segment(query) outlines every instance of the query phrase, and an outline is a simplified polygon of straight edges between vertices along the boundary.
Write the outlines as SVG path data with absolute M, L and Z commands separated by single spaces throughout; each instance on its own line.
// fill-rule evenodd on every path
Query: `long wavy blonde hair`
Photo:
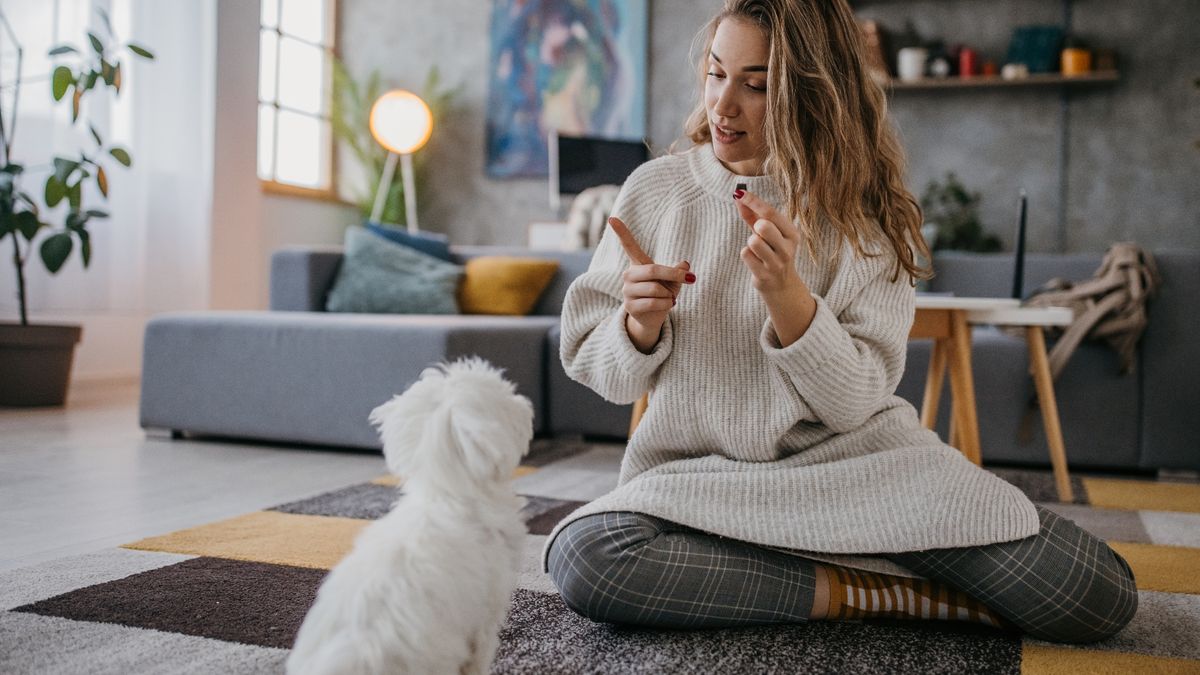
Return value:
M 764 30 L 769 42 L 767 100 L 765 131 L 767 154 L 763 170 L 786 189 L 785 214 L 797 221 L 806 238 L 810 255 L 816 258 L 817 224 L 823 222 L 839 231 L 853 246 L 856 256 L 875 255 L 864 250 L 865 242 L 890 243 L 897 259 L 893 282 L 903 268 L 911 281 L 932 277 L 932 270 L 916 262 L 917 253 L 928 260 L 931 254 L 920 232 L 923 217 L 919 204 L 903 184 L 904 152 L 887 118 L 886 93 L 867 74 L 861 31 L 846 0 L 726 0 L 724 8 L 702 31 L 706 44 L 698 59 L 701 93 L 714 34 L 720 22 L 731 17 L 748 21 Z M 684 124 L 687 137 L 696 145 L 712 141 L 702 92 L 700 102 Z

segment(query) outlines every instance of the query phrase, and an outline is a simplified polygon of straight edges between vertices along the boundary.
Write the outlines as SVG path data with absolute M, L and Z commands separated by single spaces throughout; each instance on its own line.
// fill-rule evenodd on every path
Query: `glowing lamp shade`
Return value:
M 371 110 L 369 124 L 372 135 L 379 143 L 390 151 L 402 155 L 411 154 L 423 146 L 431 135 L 433 122 L 431 112 L 426 103 L 413 93 L 403 90 L 393 90 L 380 97 L 374 104 Z

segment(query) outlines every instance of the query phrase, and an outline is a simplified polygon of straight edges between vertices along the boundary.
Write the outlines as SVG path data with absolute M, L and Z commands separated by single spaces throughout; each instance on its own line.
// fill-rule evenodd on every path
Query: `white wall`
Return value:
M 254 0 L 204 0 L 166 3 L 153 0 L 60 0 L 36 6 L 24 0 L 0 0 L 11 21 L 18 14 L 37 27 L 38 42 L 24 47 L 44 54 L 48 44 L 62 40 L 84 43 L 83 27 L 62 19 L 69 15 L 92 16 L 91 5 L 109 6 L 120 37 L 146 45 L 157 57 L 151 62 L 129 60 L 121 96 L 103 117 L 106 137 L 126 145 L 135 159 L 132 169 L 109 171 L 112 220 L 93 222 L 93 265 L 84 271 L 76 254 L 58 275 L 50 276 L 35 259 L 27 267 L 31 322 L 82 324 L 84 332 L 72 372 L 74 380 L 130 378 L 140 375 L 143 330 L 149 317 L 166 310 L 261 309 L 267 307 L 269 258 L 273 250 L 284 245 L 339 243 L 345 226 L 357 220 L 355 208 L 337 203 L 263 194 L 256 173 L 256 121 L 259 6 Z M 48 164 L 53 149 L 64 155 L 79 145 L 70 139 L 70 128 L 51 104 L 46 80 L 23 87 L 20 139 L 45 155 L 27 163 Z M 0 266 L 0 320 L 15 320 L 18 315 L 10 243 L 6 238 Z M 97 194 L 85 194 L 86 205 L 105 208 Z M 23 187 L 40 195 L 40 180 L 33 176 Z M 54 148 L 40 146 L 33 140 L 53 137 Z M 34 34 L 34 28 L 14 26 L 20 36 Z M 50 212 L 51 222 L 62 223 L 62 213 Z M 51 23 L 60 16 L 57 34 Z
M 340 243 L 345 226 L 356 221 L 356 209 L 341 204 L 296 197 L 264 194 L 259 185 L 256 162 L 259 18 L 259 3 L 242 0 L 218 0 L 218 28 L 215 154 L 210 270 L 211 307 L 218 309 L 262 309 L 267 307 L 270 255 L 275 249 L 285 245 Z

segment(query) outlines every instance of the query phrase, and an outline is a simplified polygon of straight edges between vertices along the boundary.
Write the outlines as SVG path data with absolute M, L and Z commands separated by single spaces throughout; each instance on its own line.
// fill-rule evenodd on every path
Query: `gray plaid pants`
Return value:
M 815 561 L 714 535 L 640 513 L 604 512 L 576 520 L 559 532 L 548 553 L 549 571 L 567 606 L 592 620 L 664 628 L 697 628 L 808 621 L 815 591 Z M 918 574 L 947 584 L 977 599 L 1033 637 L 1056 642 L 1087 643 L 1113 636 L 1131 620 L 1139 602 L 1134 576 L 1127 562 L 1104 542 L 1067 519 L 1037 505 L 1041 526 L 1038 534 L 1016 541 L 973 547 L 881 554 Z

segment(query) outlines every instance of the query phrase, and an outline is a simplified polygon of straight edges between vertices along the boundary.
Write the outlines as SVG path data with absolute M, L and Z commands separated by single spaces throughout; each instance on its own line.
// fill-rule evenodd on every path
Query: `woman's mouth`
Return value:
M 731 144 L 740 140 L 744 137 L 746 132 L 726 128 L 716 124 L 712 124 L 713 136 L 719 143 L 726 144 Z

